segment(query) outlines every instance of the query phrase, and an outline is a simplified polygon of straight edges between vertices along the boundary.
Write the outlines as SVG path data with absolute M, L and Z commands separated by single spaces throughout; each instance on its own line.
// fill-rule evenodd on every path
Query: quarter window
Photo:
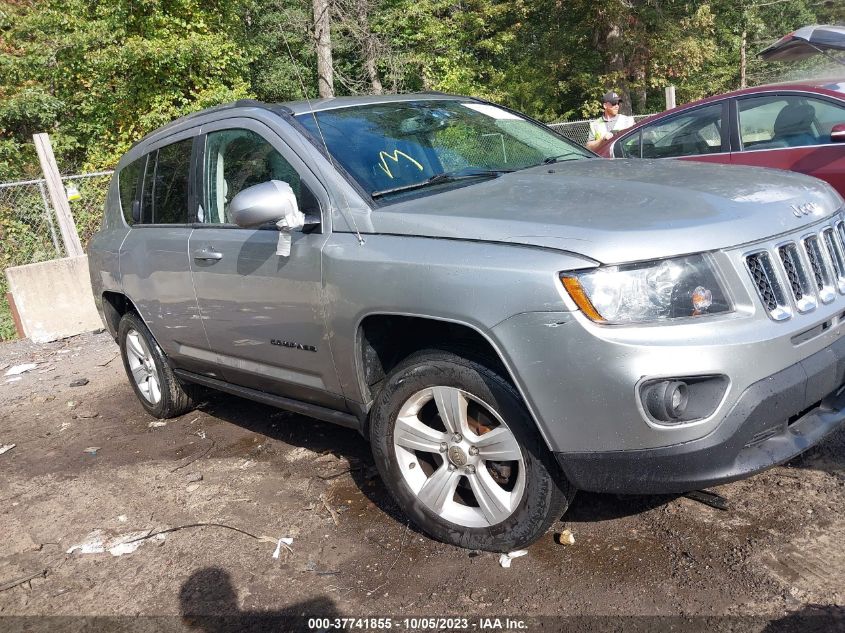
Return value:
M 823 100 L 796 95 L 774 95 L 748 98 L 739 101 L 740 133 L 743 149 L 747 150 L 770 149 L 825 144 L 830 142 L 830 131 L 834 124 L 845 122 L 845 107 Z
M 657 122 L 642 129 L 641 140 L 642 147 L 641 154 L 643 158 L 661 158 L 690 156 L 722 152 L 722 103 L 718 103 L 699 108 L 691 112 L 673 117 L 667 121 Z
M 300 211 L 306 214 L 319 214 L 319 206 L 314 196 L 288 161 L 264 138 L 251 130 L 234 129 L 208 133 L 205 155 L 205 207 L 200 210 L 199 221 L 212 224 L 233 223 L 228 211 L 229 202 L 241 191 L 251 186 L 274 180 L 287 182 L 295 193 Z
M 193 139 L 188 139 L 163 147 L 151 153 L 147 162 L 142 195 L 142 222 L 148 224 L 186 224 L 189 191 L 191 154 Z
M 131 225 L 135 223 L 132 211 L 138 189 L 138 183 L 143 171 L 146 160 L 146 155 L 128 165 L 119 172 L 118 179 L 119 193 L 122 211 L 127 224 Z

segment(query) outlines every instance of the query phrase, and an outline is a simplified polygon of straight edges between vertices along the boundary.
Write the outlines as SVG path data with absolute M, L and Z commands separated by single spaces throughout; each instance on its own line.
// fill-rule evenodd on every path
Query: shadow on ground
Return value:
M 288 631 L 319 630 L 327 628 L 321 625 L 313 626 L 314 622 L 308 622 L 313 618 L 332 620 L 341 616 L 334 602 L 326 596 L 291 604 L 279 610 L 259 611 L 241 610 L 238 605 L 237 593 L 229 573 L 221 568 L 211 567 L 197 570 L 184 583 L 179 592 L 180 612 L 183 623 L 191 630 L 207 633 L 248 633 Z
M 210 393 L 198 409 L 209 415 L 255 433 L 280 441 L 297 448 L 304 448 L 319 454 L 330 452 L 347 460 L 351 467 L 350 474 L 355 485 L 366 498 L 397 523 L 408 524 L 407 519 L 384 486 L 375 470 L 369 443 L 357 431 L 304 416 L 280 410 L 266 405 L 224 394 Z M 419 534 L 424 534 L 412 526 L 413 530 Z M 215 451 L 212 455 L 220 455 Z
M 199 408 L 205 413 L 255 433 L 318 453 L 331 452 L 348 460 L 352 467 L 350 474 L 357 488 L 375 505 L 397 523 L 408 523 L 407 518 L 393 500 L 373 470 L 373 460 L 368 442 L 356 431 L 225 394 L 211 392 Z M 659 507 L 675 499 L 677 495 L 629 496 L 578 492 L 564 519 L 573 522 L 591 522 L 611 520 L 634 515 Z M 374 477 L 377 485 L 371 485 Z M 211 455 L 220 455 L 218 450 Z M 412 527 L 418 534 L 424 534 Z
M 803 608 L 784 617 L 770 622 L 760 633 L 845 633 L 845 607 L 833 605 L 822 605 L 808 604 Z

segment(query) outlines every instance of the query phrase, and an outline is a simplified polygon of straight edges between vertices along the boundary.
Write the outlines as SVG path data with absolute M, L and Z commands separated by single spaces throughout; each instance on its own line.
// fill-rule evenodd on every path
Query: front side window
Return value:
M 824 100 L 798 95 L 773 95 L 740 99 L 738 103 L 741 142 L 744 150 L 774 149 L 792 147 L 825 144 L 830 142 L 830 133 L 833 125 L 845 122 L 845 107 Z
M 147 161 L 142 194 L 142 224 L 186 224 L 189 191 L 191 155 L 193 139 L 186 140 L 168 145 L 150 153 Z
M 205 203 L 199 220 L 205 223 L 218 224 L 233 223 L 228 213 L 228 206 L 234 196 L 248 187 L 273 180 L 278 180 L 288 183 L 296 195 L 299 208 L 304 214 L 319 214 L 319 208 L 315 197 L 302 181 L 298 173 L 282 155 L 264 138 L 251 130 L 241 129 L 233 129 L 209 133 L 207 138 L 204 163 L 205 181 Z
M 450 100 L 426 100 L 358 106 L 301 114 L 297 118 L 320 144 L 324 139 L 330 153 L 367 193 L 375 197 L 419 183 L 442 174 L 470 174 L 474 171 L 511 171 L 541 164 L 546 160 L 566 160 L 592 157 L 589 152 L 543 127 L 507 110 L 488 104 Z
M 641 132 L 641 157 L 646 158 L 663 158 L 699 155 L 722 152 L 722 103 L 717 103 L 702 107 L 690 112 L 672 117 L 668 120 L 659 121 L 643 128 Z
M 618 158 L 637 158 L 641 157 L 641 131 L 638 131 L 628 137 L 617 142 L 614 147 L 614 156 Z

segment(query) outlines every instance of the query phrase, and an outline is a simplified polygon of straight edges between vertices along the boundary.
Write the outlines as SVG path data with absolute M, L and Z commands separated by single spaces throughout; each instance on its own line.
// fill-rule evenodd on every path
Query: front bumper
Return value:
M 625 450 L 609 452 L 557 452 L 556 456 L 567 477 L 578 488 L 586 491 L 637 494 L 680 493 L 737 480 L 788 461 L 817 444 L 842 425 L 845 418 L 845 341 L 844 337 L 826 348 L 748 387 L 738 398 L 720 425 L 710 434 L 699 439 L 675 445 L 641 450 Z

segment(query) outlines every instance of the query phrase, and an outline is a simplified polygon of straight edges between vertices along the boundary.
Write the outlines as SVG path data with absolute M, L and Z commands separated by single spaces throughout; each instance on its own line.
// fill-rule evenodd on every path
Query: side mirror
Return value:
M 288 183 L 276 180 L 267 182 L 249 187 L 238 193 L 232 200 L 229 206 L 228 212 L 233 221 L 239 226 L 245 228 L 254 228 L 272 222 L 277 222 L 282 219 L 298 213 L 298 206 L 295 194 Z
M 832 127 L 830 136 L 831 142 L 845 142 L 845 123 L 839 123 L 841 124 L 836 124 Z

